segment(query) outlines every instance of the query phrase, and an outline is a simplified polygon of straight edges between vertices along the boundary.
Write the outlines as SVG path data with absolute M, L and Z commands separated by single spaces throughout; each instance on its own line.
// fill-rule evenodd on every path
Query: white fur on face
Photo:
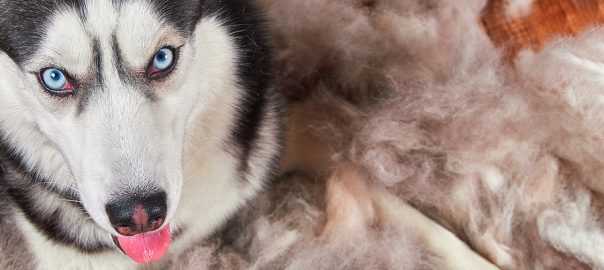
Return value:
M 139 68 L 146 68 L 150 58 L 160 49 L 164 46 L 169 45 L 176 46 L 182 44 L 182 39 L 172 27 L 167 27 L 153 11 L 149 5 L 142 1 L 132 1 L 124 4 L 121 8 L 121 16 L 116 30 L 116 36 L 123 57 L 128 66 Z M 133 41 L 143 41 L 141 42 L 131 42 Z
M 186 41 L 169 22 L 162 21 L 149 4 L 143 1 L 124 2 L 119 9 L 107 1 L 90 1 L 84 20 L 75 10 L 66 10 L 52 17 L 43 46 L 25 68 L 33 73 L 26 75 L 23 84 L 12 88 L 21 90 L 17 93 L 7 90 L 0 91 L 10 105 L 2 111 L 2 115 L 19 115 L 18 121 L 4 125 L 24 156 L 27 164 L 33 167 L 38 166 L 44 177 L 57 182 L 60 187 L 77 189 L 83 204 L 96 223 L 108 231 L 113 231 L 105 211 L 105 205 L 112 200 L 122 199 L 134 190 L 153 192 L 157 189 L 166 191 L 168 200 L 168 221 L 172 220 L 181 196 L 183 173 L 184 141 L 197 161 L 186 162 L 200 166 L 187 169 L 189 181 L 199 177 L 206 196 L 203 200 L 186 199 L 188 205 L 197 210 L 201 202 L 210 209 L 216 204 L 216 212 L 204 223 L 202 231 L 208 231 L 233 210 L 252 191 L 235 183 L 238 178 L 235 168 L 239 161 L 222 148 L 229 134 L 242 92 L 235 82 L 235 48 L 229 35 L 219 23 L 199 23 L 204 30 L 203 41 Z M 135 74 L 144 72 L 155 52 L 165 46 L 180 47 L 180 58 L 172 75 L 161 82 L 153 82 L 142 89 L 120 80 L 115 44 L 117 46 L 125 69 Z M 58 67 L 79 80 L 94 81 L 103 78 L 86 89 L 78 89 L 78 95 L 88 95 L 84 107 L 79 111 L 77 97 L 55 98 L 44 92 L 38 81 L 36 72 L 47 67 Z M 144 95 L 148 89 L 158 97 L 153 100 Z M 183 214 L 178 222 L 189 222 L 189 216 Z M 96 63 L 95 52 L 99 54 L 100 64 Z M 13 63 L 7 59 L 3 62 L 7 67 Z M 21 77 L 15 69 L 13 78 Z M 197 199 L 200 195 L 194 193 L 190 195 Z M 261 184 L 256 184 L 252 190 L 256 190 Z M 202 167 L 205 171 L 196 173 Z

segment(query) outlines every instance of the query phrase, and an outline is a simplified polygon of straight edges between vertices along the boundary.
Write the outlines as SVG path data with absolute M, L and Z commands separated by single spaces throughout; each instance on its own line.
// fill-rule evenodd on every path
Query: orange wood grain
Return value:
M 520 49 L 527 48 L 538 50 L 553 38 L 568 35 L 575 35 L 591 27 L 604 23 L 604 0 L 534 0 L 530 10 L 526 15 L 518 17 L 507 16 L 505 8 L 507 0 L 491 0 L 483 11 L 481 19 L 486 31 L 497 46 L 505 48 L 506 55 L 509 59 L 514 57 Z

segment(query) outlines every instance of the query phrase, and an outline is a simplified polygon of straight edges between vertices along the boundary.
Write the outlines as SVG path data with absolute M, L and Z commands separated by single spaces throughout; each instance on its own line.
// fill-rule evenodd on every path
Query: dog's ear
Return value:
M 195 30 L 197 23 L 201 17 L 202 11 L 202 2 L 207 2 L 209 1 L 197 0 L 151 0 L 157 9 L 158 14 L 164 19 L 174 24 L 175 28 L 176 27 L 188 35 Z
M 1 29 L 4 27 L 0 27 L 0 30 L 5 30 L 1 32 L 0 33 L 0 54 L 2 54 L 2 56 L 0 59 L 0 65 L 2 68 L 2 70 L 4 70 L 5 62 L 10 61 L 14 64 L 16 65 L 15 54 L 14 49 L 10 46 L 8 45 L 10 44 L 7 29 Z M 7 58 L 9 59 L 4 59 Z

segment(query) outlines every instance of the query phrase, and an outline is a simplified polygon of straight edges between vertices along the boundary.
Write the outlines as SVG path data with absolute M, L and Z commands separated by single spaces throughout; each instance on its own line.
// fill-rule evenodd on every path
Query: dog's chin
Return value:
M 112 235 L 113 240 L 115 244 L 121 251 L 135 262 L 143 264 L 150 263 L 161 259 L 167 252 L 171 242 L 171 235 L 170 226 L 168 223 L 164 228 L 151 232 L 143 233 L 132 236 L 117 237 Z

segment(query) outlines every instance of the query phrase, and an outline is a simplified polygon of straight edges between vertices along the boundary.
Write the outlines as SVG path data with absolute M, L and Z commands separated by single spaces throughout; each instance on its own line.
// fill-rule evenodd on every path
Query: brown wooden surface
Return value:
M 575 35 L 591 27 L 604 23 L 604 0 L 534 0 L 529 12 L 522 16 L 511 17 L 506 14 L 505 6 L 507 0 L 491 0 L 483 11 L 482 22 L 487 32 L 495 44 L 506 49 L 507 58 L 513 58 L 520 49 L 529 47 L 537 50 L 553 38 L 568 35 Z

